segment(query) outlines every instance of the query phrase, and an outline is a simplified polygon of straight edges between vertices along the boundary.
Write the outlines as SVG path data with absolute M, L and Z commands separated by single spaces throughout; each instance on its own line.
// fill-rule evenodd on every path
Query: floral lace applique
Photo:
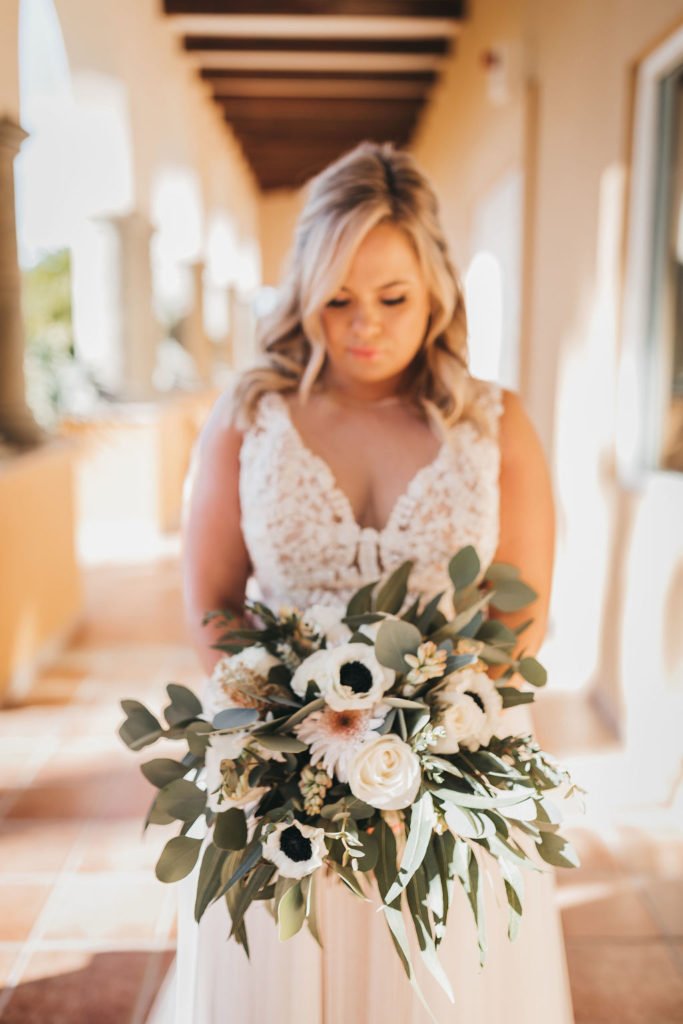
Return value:
M 480 400 L 496 424 L 493 438 L 481 437 L 472 423 L 464 420 L 455 425 L 434 459 L 418 471 L 396 503 L 383 530 L 359 526 L 346 496 L 338 487 L 328 463 L 308 449 L 291 420 L 287 404 L 280 394 L 270 391 L 261 397 L 254 422 L 245 432 L 240 454 L 240 493 L 243 533 L 254 571 L 247 592 L 275 608 L 290 603 L 302 608 L 317 603 L 346 603 L 357 588 L 388 573 L 410 558 L 415 563 L 411 579 L 413 594 L 451 591 L 447 570 L 449 557 L 458 549 L 471 543 L 477 549 L 483 570 L 493 558 L 498 543 L 500 450 L 496 430 L 502 409 L 502 389 L 490 381 L 482 389 Z

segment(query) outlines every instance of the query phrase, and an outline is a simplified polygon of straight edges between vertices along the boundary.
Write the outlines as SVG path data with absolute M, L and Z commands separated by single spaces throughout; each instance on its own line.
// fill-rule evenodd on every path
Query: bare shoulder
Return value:
M 199 453 L 204 456 L 214 453 L 220 457 L 229 453 L 235 456 L 239 453 L 243 438 L 243 432 L 237 424 L 232 389 L 226 389 L 216 400 L 202 428 L 199 438 Z
M 506 388 L 501 388 L 502 402 L 502 410 L 499 429 L 499 439 L 502 464 L 517 463 L 521 461 L 536 458 L 543 461 L 545 457 L 539 436 L 519 394 Z

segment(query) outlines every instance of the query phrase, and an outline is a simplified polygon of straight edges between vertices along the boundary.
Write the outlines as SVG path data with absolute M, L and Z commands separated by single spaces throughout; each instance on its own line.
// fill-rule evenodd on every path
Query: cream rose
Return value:
M 407 807 L 414 801 L 421 782 L 421 771 L 419 759 L 410 747 L 396 735 L 390 733 L 370 740 L 359 747 L 349 766 L 349 786 L 355 796 L 374 807 L 385 810 L 396 810 Z
M 446 734 L 433 748 L 436 753 L 456 753 L 461 746 L 474 751 L 487 744 L 500 725 L 502 709 L 502 699 L 494 682 L 486 673 L 465 669 L 452 675 L 448 680 L 445 687 L 438 692 L 439 710 L 435 723 L 446 728 Z
M 486 717 L 473 699 L 465 693 L 455 692 L 449 695 L 448 703 L 441 707 L 435 719 L 433 724 L 445 728 L 445 736 L 439 738 L 432 748 L 437 753 L 457 753 L 461 744 L 474 750 L 473 743 L 479 744 L 479 736 L 486 724 Z

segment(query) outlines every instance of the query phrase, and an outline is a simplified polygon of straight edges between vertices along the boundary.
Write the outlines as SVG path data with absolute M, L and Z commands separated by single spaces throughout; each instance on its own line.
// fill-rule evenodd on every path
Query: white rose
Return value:
M 433 724 L 443 727 L 446 733 L 444 737 L 440 737 L 431 749 L 437 753 L 456 753 L 461 745 L 473 750 L 479 747 L 479 737 L 486 723 L 486 716 L 471 697 L 463 693 L 453 692 L 449 697 L 448 703 L 441 707 L 435 719 Z
M 439 740 L 433 749 L 438 753 L 454 753 L 462 746 L 473 751 L 489 743 L 500 724 L 502 709 L 502 698 L 494 682 L 486 673 L 467 668 L 451 675 L 443 689 L 439 690 L 438 697 L 441 707 L 436 723 L 446 728 L 446 737 Z
M 356 751 L 349 768 L 349 786 L 355 796 L 374 807 L 385 810 L 397 810 L 408 806 L 413 803 L 421 783 L 421 771 L 419 759 L 410 746 L 394 734 L 390 733 L 367 741 Z
M 310 680 L 316 683 L 319 692 L 329 706 L 338 711 L 353 710 L 370 710 L 380 701 L 386 691 L 392 686 L 395 679 L 394 671 L 381 665 L 374 654 L 374 648 L 364 643 L 348 643 L 330 649 L 315 652 L 304 661 L 295 672 L 290 684 L 293 691 L 303 698 Z
M 336 646 L 347 642 L 350 638 L 352 633 L 349 627 L 341 621 L 346 612 L 345 606 L 341 604 L 328 605 L 316 604 L 307 609 L 302 618 L 302 622 L 307 628 L 312 630 L 319 636 L 324 636 L 328 647 Z

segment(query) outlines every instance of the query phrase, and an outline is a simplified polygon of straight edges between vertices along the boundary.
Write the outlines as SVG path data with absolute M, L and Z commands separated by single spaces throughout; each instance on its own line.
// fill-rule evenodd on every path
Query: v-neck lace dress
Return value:
M 273 606 L 345 602 L 358 587 L 413 559 L 412 587 L 431 594 L 449 590 L 448 558 L 466 543 L 476 546 L 483 570 L 496 553 L 499 525 L 499 451 L 497 429 L 503 397 L 497 384 L 483 385 L 480 400 L 493 425 L 493 437 L 481 437 L 470 422 L 457 423 L 433 460 L 415 474 L 381 530 L 361 527 L 327 463 L 308 448 L 292 422 L 286 401 L 275 392 L 262 395 L 254 422 L 245 434 L 241 450 L 240 489 L 243 533 L 254 571 L 247 592 Z M 223 900 L 209 907 L 198 927 L 192 918 L 197 869 L 179 885 L 177 963 L 148 1020 L 148 1024 L 427 1024 L 429 1018 L 405 976 L 377 903 L 359 901 L 334 875 L 326 875 L 319 887 L 322 951 L 306 928 L 286 943 L 278 941 L 276 925 L 262 902 L 252 905 L 246 918 L 252 960 L 228 936 L 231 927 Z M 488 930 L 488 959 L 480 968 L 475 927 L 464 893 L 457 886 L 439 956 L 455 993 L 453 1004 L 422 966 L 412 930 L 413 960 L 422 988 L 439 1024 L 570 1024 L 573 1020 L 561 930 L 554 900 L 554 879 L 551 870 L 524 873 L 526 892 L 520 930 L 514 943 L 507 938 L 507 902 L 496 870 L 489 870 L 485 901 Z M 526 707 L 511 710 L 517 731 L 532 728 Z

